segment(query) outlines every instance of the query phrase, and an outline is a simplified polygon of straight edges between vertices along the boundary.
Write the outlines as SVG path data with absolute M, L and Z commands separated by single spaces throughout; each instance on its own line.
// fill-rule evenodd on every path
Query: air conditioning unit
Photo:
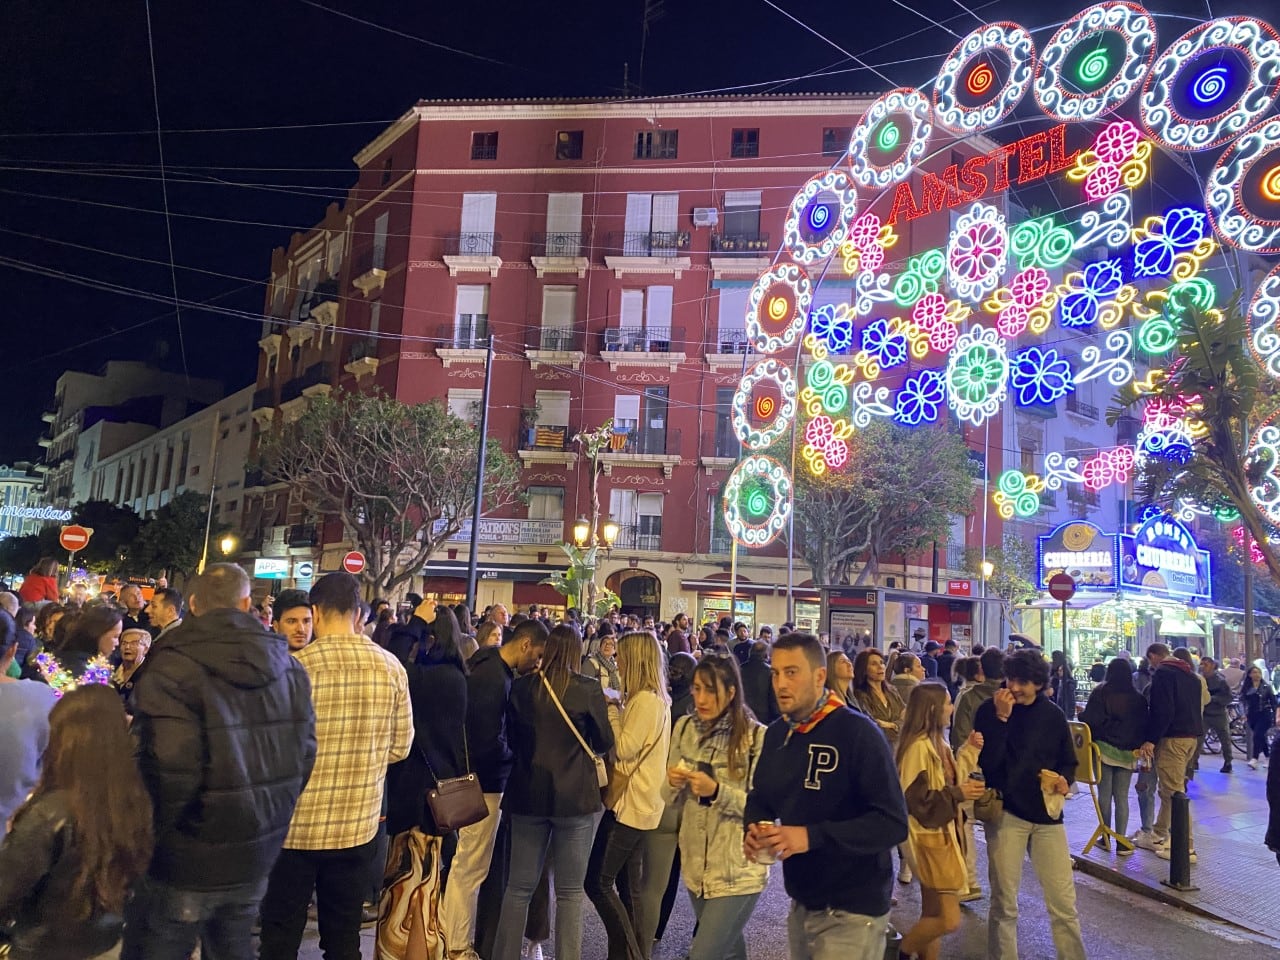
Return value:
M 711 227 L 717 225 L 718 221 L 718 212 L 717 208 L 711 207 L 704 207 L 702 208 L 694 208 L 693 213 L 693 223 L 695 227 Z

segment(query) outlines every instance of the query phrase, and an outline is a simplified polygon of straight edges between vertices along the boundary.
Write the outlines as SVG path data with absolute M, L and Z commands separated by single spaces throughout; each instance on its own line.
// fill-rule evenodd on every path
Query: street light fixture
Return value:
M 591 534 L 591 522 L 584 516 L 580 516 L 573 526 L 573 534 L 576 545 L 581 548 L 585 546 Z
M 990 578 L 994 572 L 994 564 L 990 561 L 985 560 L 980 563 L 981 571 L 984 581 Z
M 987 635 L 987 584 L 994 571 L 994 564 L 990 561 L 985 559 L 980 562 L 980 569 L 982 576 L 982 591 L 981 596 L 982 600 L 981 615 L 981 641 L 985 646 L 988 640 Z
M 603 523 L 601 532 L 606 550 L 611 549 L 620 532 L 620 525 L 611 515 Z
M 236 550 L 237 544 L 237 538 L 231 534 L 226 534 L 221 539 L 219 543 L 220 548 L 224 556 L 229 556 Z

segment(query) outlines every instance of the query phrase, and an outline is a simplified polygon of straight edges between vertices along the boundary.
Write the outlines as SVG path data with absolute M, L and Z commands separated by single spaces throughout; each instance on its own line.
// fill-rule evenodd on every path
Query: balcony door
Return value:
M 458 254 L 480 256 L 493 256 L 497 193 L 464 193 L 463 198 Z
M 641 452 L 647 454 L 666 454 L 669 387 L 653 387 L 645 389 L 643 397 L 643 416 L 640 429 Z

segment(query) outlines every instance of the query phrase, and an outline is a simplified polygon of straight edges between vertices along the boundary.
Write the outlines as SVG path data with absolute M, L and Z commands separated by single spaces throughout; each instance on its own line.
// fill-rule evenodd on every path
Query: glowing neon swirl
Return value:
M 784 529 L 792 508 L 792 480 L 786 468 L 770 457 L 753 454 L 741 461 L 733 471 L 726 482 L 722 503 L 726 530 L 742 545 L 748 547 L 762 547 L 772 542 Z M 751 521 L 744 513 L 762 519 Z
M 1157 58 L 1145 83 L 1141 100 L 1140 120 L 1151 136 L 1173 150 L 1198 151 L 1222 145 L 1235 137 L 1257 120 L 1269 113 L 1280 91 L 1280 71 L 1275 68 L 1280 59 L 1280 35 L 1268 24 L 1251 17 L 1218 18 L 1201 24 L 1179 38 Z M 1200 119 L 1188 119 L 1181 114 L 1175 102 L 1175 91 L 1183 71 L 1196 69 L 1202 58 L 1220 50 L 1236 51 L 1249 64 L 1249 72 L 1236 97 L 1215 115 Z M 1212 96 L 1218 87 L 1219 75 L 1200 74 L 1190 85 L 1190 94 L 1195 99 L 1197 84 L 1202 95 Z
M 995 74 L 990 64 L 984 63 L 975 66 L 968 74 L 965 81 L 966 91 L 975 96 L 983 96 L 990 90 L 995 81 Z
M 1205 198 L 1205 208 L 1217 234 L 1225 244 L 1250 252 L 1268 255 L 1280 254 L 1280 218 L 1272 212 L 1256 213 L 1243 195 L 1243 186 L 1253 167 L 1280 161 L 1280 117 L 1273 117 L 1246 131 L 1218 159 L 1208 177 Z M 1278 167 L 1267 171 L 1263 182 L 1273 185 L 1268 189 L 1280 189 L 1276 185 Z
M 1248 452 L 1250 479 L 1256 479 L 1250 489 L 1251 498 L 1272 524 L 1280 524 L 1280 426 L 1267 420 L 1256 430 L 1251 439 Z
M 1052 118 L 1062 121 L 1081 121 L 1094 120 L 1114 110 L 1130 98 L 1144 79 L 1156 54 L 1156 35 L 1153 17 L 1141 6 L 1125 2 L 1104 2 L 1090 7 L 1073 17 L 1054 33 L 1040 56 L 1034 88 L 1035 97 L 1042 111 Z M 1082 46 L 1096 45 L 1108 34 L 1120 36 L 1125 51 L 1119 63 L 1112 64 L 1108 58 L 1103 71 L 1098 48 L 1082 56 L 1077 64 L 1077 77 L 1087 89 L 1070 89 L 1064 71 L 1074 52 Z
M 1248 325 L 1250 333 L 1248 343 L 1250 350 L 1264 371 L 1273 378 L 1280 379 L 1280 265 L 1277 265 L 1259 284 L 1251 301 L 1248 312 Z
M 901 137 L 901 132 L 897 124 L 891 121 L 886 121 L 881 127 L 876 137 L 876 143 L 878 148 L 886 152 L 893 150 L 899 144 Z
M 850 223 L 856 213 L 856 193 L 848 175 L 840 170 L 832 170 L 809 180 L 795 196 L 785 220 L 783 246 L 794 260 L 805 265 L 829 258 L 840 248 L 846 237 Z M 831 204 L 822 202 L 824 195 L 832 196 L 836 211 L 835 218 L 831 217 Z
M 930 102 L 925 95 L 912 88 L 898 88 L 883 95 L 871 104 L 855 126 L 850 140 L 851 173 L 857 185 L 869 189 L 884 188 L 905 179 L 925 153 L 933 128 Z M 868 147 L 882 123 L 888 120 L 898 125 L 899 117 L 907 119 L 911 126 L 906 145 L 898 156 L 888 164 L 879 164 L 870 159 Z
M 1010 114 L 1030 88 L 1035 68 L 1035 46 L 1029 32 L 1014 23 L 1002 22 L 980 27 L 961 39 L 945 61 L 934 84 L 934 116 L 939 125 L 955 133 L 970 134 L 991 128 Z M 995 80 L 994 72 L 985 62 L 970 72 L 970 64 L 977 58 L 989 55 L 996 51 L 1007 59 L 1009 67 L 1007 79 L 995 94 L 987 95 Z M 958 91 L 962 74 L 968 78 L 970 93 L 988 96 L 981 105 L 968 106 L 960 102 Z
M 1280 202 L 1280 163 L 1263 174 L 1259 184 L 1259 189 L 1264 199 L 1273 202 Z
M 769 357 L 754 364 L 743 376 L 735 393 L 731 407 L 731 419 L 734 430 L 743 446 L 752 450 L 766 449 L 775 442 L 787 431 L 797 410 L 797 389 L 795 377 L 790 368 Z M 773 398 L 767 395 L 753 402 L 755 387 L 766 382 L 776 388 L 782 403 L 775 409 Z M 748 408 L 753 408 L 760 419 L 773 418 L 772 422 L 762 427 L 753 426 L 748 415 Z
M 997 479 L 997 490 L 993 495 L 993 500 L 1001 517 L 1008 520 L 1016 517 L 1029 518 L 1038 513 L 1041 505 L 1039 495 L 1045 488 L 1044 481 L 1033 475 L 1027 475 L 1017 470 L 1005 470 Z
M 754 351 L 765 354 L 772 354 L 794 345 L 803 332 L 812 298 L 812 283 L 803 269 L 793 264 L 779 264 L 762 274 L 755 282 L 748 297 L 748 308 L 745 323 L 745 331 Z M 761 317 L 763 311 L 773 328 L 782 327 L 781 331 L 775 333 L 766 328 Z
M 1192 99 L 1202 106 L 1210 106 L 1226 94 L 1230 86 L 1230 72 L 1225 66 L 1217 66 L 1206 70 L 1202 73 L 1189 85 L 1188 92 Z

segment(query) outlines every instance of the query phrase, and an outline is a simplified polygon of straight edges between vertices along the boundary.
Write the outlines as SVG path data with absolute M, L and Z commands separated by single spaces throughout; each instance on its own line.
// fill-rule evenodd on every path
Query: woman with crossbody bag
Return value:
M 614 766 L 606 799 L 606 809 L 593 843 L 584 890 L 601 917 L 608 936 L 608 960 L 643 960 L 633 909 L 624 905 L 616 889 L 616 880 L 624 873 L 633 904 L 640 894 L 643 841 L 647 832 L 659 827 L 664 808 L 661 793 L 671 728 L 665 665 L 656 636 L 646 632 L 629 632 L 619 640 L 618 667 L 622 698 L 609 700 L 608 717 L 615 737 Z
M 981 797 L 985 786 L 968 775 L 976 768 L 982 736 L 974 732 L 955 758 L 944 736 L 954 710 L 947 686 L 934 680 L 917 684 L 910 693 L 899 739 L 896 760 L 908 810 L 908 836 L 921 888 L 921 918 L 904 937 L 900 946 L 902 956 L 916 955 L 933 960 L 940 956 L 940 939 L 958 928 L 961 922 L 959 898 L 968 888 L 961 803 Z
M 539 671 L 516 679 L 512 685 L 507 719 L 508 739 L 515 759 L 501 806 L 510 822 L 511 850 L 509 874 L 491 960 L 518 960 L 529 906 L 540 877 L 549 846 L 553 849 L 555 895 L 555 960 L 581 960 L 583 885 L 595 827 L 595 815 L 601 810 L 602 756 L 615 746 L 601 684 L 577 672 L 582 660 L 582 642 L 573 628 L 563 624 L 550 632 Z

